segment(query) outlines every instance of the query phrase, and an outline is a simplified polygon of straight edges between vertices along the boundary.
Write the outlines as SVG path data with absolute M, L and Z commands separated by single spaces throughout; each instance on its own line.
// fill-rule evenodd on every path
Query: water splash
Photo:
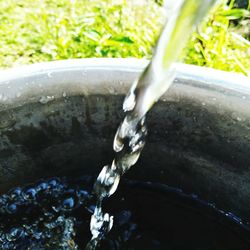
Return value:
M 216 0 L 176 0 L 174 1 L 169 1 L 168 12 L 168 20 L 159 39 L 155 53 L 151 62 L 138 80 L 133 84 L 124 101 L 123 106 L 126 116 L 117 131 L 114 140 L 113 147 L 115 154 L 112 164 L 104 167 L 95 182 L 93 192 L 97 200 L 95 209 L 91 218 L 90 227 L 92 238 L 85 248 L 88 250 L 96 249 L 99 243 L 111 229 L 113 225 L 113 216 L 102 211 L 102 204 L 103 200 L 113 194 L 117 189 L 121 176 L 129 170 L 131 166 L 136 163 L 145 144 L 145 139 L 147 132 L 145 122 L 146 114 L 150 109 L 166 91 L 170 87 L 175 75 L 175 69 L 173 62 L 177 61 L 182 50 L 193 28 L 207 12 Z
M 217 235 L 216 227 L 220 230 L 219 237 L 222 244 L 220 249 L 227 249 L 232 243 L 237 246 L 232 249 L 249 249 L 249 225 L 243 220 L 231 212 L 217 209 L 215 205 L 204 200 L 200 200 L 196 194 L 186 194 L 180 189 L 160 184 L 128 180 L 124 180 L 116 197 L 113 197 L 107 205 L 113 209 L 115 221 L 113 229 L 101 243 L 100 249 L 166 249 L 173 240 L 165 236 L 167 231 L 176 231 L 178 235 L 177 245 L 181 242 L 186 246 L 182 239 L 187 239 L 187 232 L 180 229 L 188 225 L 188 229 L 194 237 L 187 240 L 195 243 L 196 247 L 190 248 L 203 249 L 203 244 L 207 247 L 213 249 L 213 236 Z M 42 180 L 24 187 L 17 187 L 0 196 L 0 240 L 1 250 L 29 249 L 38 250 L 46 249 L 75 250 L 82 249 L 89 240 L 88 227 L 89 214 L 94 212 L 95 206 L 90 193 L 94 178 L 87 176 L 75 178 L 57 178 Z M 196 245 L 197 241 L 197 228 L 208 242 Z M 215 230 L 199 230 L 201 224 L 203 228 L 211 228 L 211 222 Z M 192 226 L 185 220 L 188 213 L 192 220 Z M 227 235 L 229 231 L 230 238 L 227 242 L 220 236 Z M 9 208 L 13 203 L 17 208 L 11 212 Z M 106 214 L 103 219 L 105 224 L 109 219 Z M 144 209 L 141 211 L 141 206 L 135 206 L 135 202 L 142 205 Z M 169 219 L 177 222 L 168 223 Z M 204 214 L 202 218 L 196 214 Z M 171 214 L 174 208 L 176 213 Z M 247 247 L 244 240 L 248 241 Z M 180 206 L 175 204 L 184 204 Z M 211 244 L 212 248 L 207 246 Z

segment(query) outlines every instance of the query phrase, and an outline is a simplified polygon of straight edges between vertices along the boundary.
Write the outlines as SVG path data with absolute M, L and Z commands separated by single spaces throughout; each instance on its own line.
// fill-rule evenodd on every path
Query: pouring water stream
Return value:
M 113 148 L 115 152 L 112 164 L 103 167 L 94 185 L 93 193 L 96 198 L 96 206 L 93 214 L 91 218 L 90 227 L 92 237 L 86 247 L 86 250 L 92 250 L 97 248 L 100 242 L 111 229 L 113 224 L 113 216 L 102 211 L 102 200 L 115 193 L 121 177 L 130 167 L 136 163 L 145 144 L 145 138 L 147 134 L 145 123 L 146 114 L 150 109 L 167 90 L 170 86 L 175 76 L 175 68 L 173 63 L 177 61 L 182 50 L 193 28 L 207 13 L 216 0 L 168 0 L 166 8 L 168 19 L 163 29 L 152 59 L 150 63 L 136 82 L 132 86 L 124 101 L 123 106 L 126 115 L 123 121 L 118 128 L 114 139 Z

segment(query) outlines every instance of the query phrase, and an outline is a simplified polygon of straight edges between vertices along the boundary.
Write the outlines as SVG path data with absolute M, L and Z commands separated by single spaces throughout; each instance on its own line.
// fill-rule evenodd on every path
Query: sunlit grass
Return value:
M 6 0 L 0 2 L 0 67 L 7 67 L 22 64 L 27 64 L 42 61 L 47 61 L 72 58 L 101 57 L 135 57 L 140 58 L 144 57 L 149 58 L 152 53 L 152 48 L 156 41 L 163 22 L 162 8 L 153 1 L 140 1 L 137 5 L 136 1 L 118 0 L 45 0 L 36 1 L 32 0 Z
M 209 67 L 229 71 L 240 72 L 246 75 L 250 75 L 250 44 L 249 40 L 245 39 L 249 34 L 247 31 L 247 25 L 244 30 L 241 24 L 236 27 L 232 24 L 232 20 L 241 20 L 241 22 L 249 22 L 248 18 L 250 18 L 250 11 L 243 9 L 232 9 L 232 5 L 227 6 L 222 0 L 222 3 L 215 7 L 211 12 L 208 18 L 204 20 L 197 30 L 191 38 L 185 50 L 184 60 L 186 63 Z
M 125 57 L 148 58 L 152 57 L 152 51 L 164 21 L 164 10 L 154 0 L 44 0 L 5 0 L 0 2 L 0 67 L 3 68 L 44 61 L 58 60 L 72 58 L 105 57 Z M 244 25 L 233 27 L 230 20 L 237 19 L 249 22 L 249 11 L 228 7 L 223 3 L 214 9 L 207 20 L 202 24 L 192 37 L 184 53 L 184 61 L 188 63 L 230 71 L 240 72 L 246 75 L 250 73 L 250 45 L 248 40 L 243 37 L 249 36 Z

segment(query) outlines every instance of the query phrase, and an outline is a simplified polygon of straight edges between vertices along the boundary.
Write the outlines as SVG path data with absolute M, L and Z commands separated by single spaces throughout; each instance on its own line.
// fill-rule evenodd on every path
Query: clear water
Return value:
M 123 180 L 116 193 L 103 204 L 103 210 L 111 212 L 114 216 L 113 228 L 99 244 L 99 248 L 108 250 L 123 249 L 137 250 L 158 249 L 181 250 L 185 249 L 200 250 L 250 250 L 250 230 L 239 218 L 232 214 L 219 210 L 213 205 L 200 200 L 194 195 L 187 195 L 180 190 L 163 185 Z M 42 180 L 28 186 L 15 188 L 0 197 L 0 245 L 2 250 L 79 250 L 84 249 L 91 236 L 89 229 L 89 220 L 95 209 L 95 200 L 91 193 L 94 177 L 85 176 L 77 179 L 61 178 Z
M 168 20 L 163 30 L 151 62 L 142 75 L 132 86 L 123 104 L 123 108 L 126 113 L 125 117 L 118 129 L 114 139 L 113 148 L 115 153 L 113 162 L 110 165 L 104 166 L 95 183 L 93 192 L 96 198 L 96 207 L 91 218 L 90 227 L 92 237 L 86 248 L 87 250 L 96 249 L 99 243 L 112 228 L 114 217 L 108 213 L 104 213 L 102 207 L 103 200 L 113 194 L 116 190 L 122 175 L 132 166 L 136 163 L 145 144 L 145 138 L 147 134 L 147 130 L 145 124 L 146 114 L 154 104 L 170 86 L 173 80 L 175 71 L 173 64 L 177 60 L 194 25 L 204 16 L 215 1 L 213 0 L 177 0 L 173 1 L 168 1 Z

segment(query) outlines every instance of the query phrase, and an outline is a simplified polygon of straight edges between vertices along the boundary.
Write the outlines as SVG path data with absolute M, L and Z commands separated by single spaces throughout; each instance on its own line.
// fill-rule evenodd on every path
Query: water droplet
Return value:
M 46 190 L 48 188 L 48 184 L 45 182 L 42 182 L 38 183 L 38 184 L 36 188 L 37 191 Z
M 33 232 L 32 235 L 35 239 L 39 240 L 41 237 L 43 233 L 41 232 Z
M 26 190 L 23 194 L 25 200 L 31 200 L 35 198 L 37 193 L 37 192 L 34 188 L 30 188 Z
M 19 239 L 23 237 L 24 235 L 24 231 L 22 229 L 18 228 L 12 228 L 9 233 L 10 234 L 6 234 L 6 239 L 9 241 L 14 241 Z
M 63 209 L 67 210 L 72 209 L 75 205 L 75 201 L 73 197 L 70 197 L 66 199 L 63 201 Z
M 11 199 L 13 199 L 21 195 L 22 191 L 23 190 L 19 187 L 15 188 L 9 191 L 8 193 Z
M 40 103 L 42 104 L 46 104 L 51 101 L 53 101 L 55 97 L 53 96 L 42 96 L 39 100 Z
M 48 181 L 49 186 L 53 188 L 57 186 L 58 184 L 58 180 L 56 179 L 52 179 Z
M 62 96 L 65 98 L 67 96 L 66 92 L 63 92 Z
M 7 210 L 8 213 L 12 214 L 17 212 L 17 206 L 14 202 L 13 204 L 8 205 Z
M 81 200 L 85 200 L 90 198 L 90 196 L 88 192 L 84 190 L 78 190 L 77 193 L 78 198 Z

